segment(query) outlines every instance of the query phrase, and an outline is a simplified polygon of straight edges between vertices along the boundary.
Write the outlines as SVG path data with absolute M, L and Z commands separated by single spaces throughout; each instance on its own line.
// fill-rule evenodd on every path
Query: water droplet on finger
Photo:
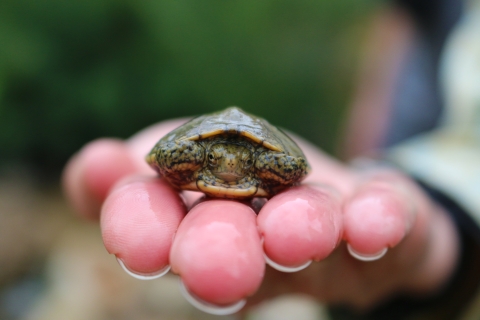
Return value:
M 162 269 L 156 272 L 150 273 L 142 273 L 134 272 L 128 268 L 125 264 L 120 258 L 116 257 L 117 260 L 120 265 L 126 273 L 133 277 L 137 279 L 144 280 L 151 280 L 159 278 L 166 274 L 170 271 L 170 265 L 168 265 Z
M 347 248 L 350 255 L 358 260 L 363 261 L 373 261 L 378 260 L 384 256 L 387 253 L 388 249 L 387 247 L 376 253 L 372 254 L 368 254 L 360 253 L 354 250 L 350 245 L 351 244 L 347 244 Z
M 238 312 L 246 304 L 246 300 L 244 299 L 232 304 L 228 305 L 218 305 L 204 301 L 189 291 L 181 279 L 180 280 L 180 290 L 182 294 L 188 302 L 198 309 L 204 312 L 215 315 L 229 315 Z
M 264 257 L 267 264 L 273 268 L 279 271 L 287 273 L 292 273 L 300 271 L 308 267 L 312 262 L 312 260 L 307 261 L 306 263 L 301 265 L 292 267 L 290 266 L 285 266 L 280 264 L 276 262 L 271 259 L 264 253 Z
M 285 266 L 278 263 L 274 261 L 263 251 L 264 258 L 267 264 L 273 268 L 279 271 L 287 273 L 292 273 L 300 271 L 308 267 L 312 262 L 312 260 L 307 261 L 306 263 L 298 266 Z M 264 238 L 262 238 L 261 241 L 262 249 L 264 242 Z

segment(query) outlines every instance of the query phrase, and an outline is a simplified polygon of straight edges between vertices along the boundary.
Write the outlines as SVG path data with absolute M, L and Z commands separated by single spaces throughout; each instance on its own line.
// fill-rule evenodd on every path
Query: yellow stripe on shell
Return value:
M 241 135 L 250 139 L 257 143 L 262 145 L 267 148 L 274 151 L 283 151 L 282 149 L 277 146 L 273 145 L 270 143 L 266 141 L 262 140 L 255 136 L 250 133 L 250 132 L 243 131 L 239 133 L 241 134 Z
M 274 145 L 266 141 L 260 139 L 254 135 L 249 132 L 245 131 L 241 131 L 237 133 L 273 151 L 283 152 L 283 149 L 276 145 Z M 225 133 L 225 130 L 221 129 L 217 129 L 217 130 L 212 131 L 199 135 L 195 135 L 179 139 L 179 141 L 186 140 L 194 141 L 207 138 Z
M 199 135 L 198 134 L 181 139 L 179 140 L 189 140 L 194 141 L 196 140 L 208 138 L 214 136 L 219 135 L 225 132 L 223 129 L 219 129 L 212 131 Z

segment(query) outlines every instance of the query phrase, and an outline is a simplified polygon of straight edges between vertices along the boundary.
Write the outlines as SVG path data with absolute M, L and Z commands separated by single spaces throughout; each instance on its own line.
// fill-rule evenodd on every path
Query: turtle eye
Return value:
M 253 160 L 249 158 L 249 160 L 248 158 L 245 162 L 245 166 L 246 168 L 250 167 L 253 163 Z
M 208 156 L 208 161 L 210 166 L 215 167 L 217 166 L 218 162 L 214 154 L 213 153 L 209 153 Z

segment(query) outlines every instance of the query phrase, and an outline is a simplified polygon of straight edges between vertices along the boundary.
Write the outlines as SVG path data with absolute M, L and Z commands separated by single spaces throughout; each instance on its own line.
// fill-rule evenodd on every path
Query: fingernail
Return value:
M 378 260 L 384 256 L 387 252 L 389 248 L 385 248 L 376 253 L 372 254 L 368 254 L 360 253 L 354 250 L 350 245 L 351 244 L 347 244 L 347 248 L 350 255 L 358 260 L 363 261 L 373 261 Z
M 137 279 L 144 280 L 151 280 L 162 277 L 164 275 L 168 273 L 170 269 L 170 265 L 168 265 L 164 268 L 156 272 L 152 273 L 140 273 L 131 271 L 120 258 L 116 257 L 117 260 L 120 265 L 126 273 L 133 277 Z
M 215 315 L 229 315 L 238 312 L 246 304 L 246 300 L 244 299 L 230 305 L 216 305 L 205 301 L 199 298 L 189 291 L 181 279 L 180 280 L 180 290 L 182 294 L 188 302 L 198 309 L 204 312 Z

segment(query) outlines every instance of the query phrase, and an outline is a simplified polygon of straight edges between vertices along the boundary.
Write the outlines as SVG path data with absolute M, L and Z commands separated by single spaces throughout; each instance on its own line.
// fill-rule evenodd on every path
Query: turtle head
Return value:
M 250 171 L 254 162 L 252 152 L 244 146 L 233 144 L 226 144 L 221 143 L 212 145 L 208 153 L 208 166 L 213 175 L 226 182 L 234 182 L 240 180 L 246 176 Z
M 250 142 L 234 137 L 236 139 L 230 139 L 231 137 L 220 136 L 214 137 L 205 143 L 205 161 L 204 168 L 199 172 L 196 184 L 197 189 L 213 197 L 242 199 L 252 197 L 257 194 L 259 182 L 255 174 L 255 149 Z

